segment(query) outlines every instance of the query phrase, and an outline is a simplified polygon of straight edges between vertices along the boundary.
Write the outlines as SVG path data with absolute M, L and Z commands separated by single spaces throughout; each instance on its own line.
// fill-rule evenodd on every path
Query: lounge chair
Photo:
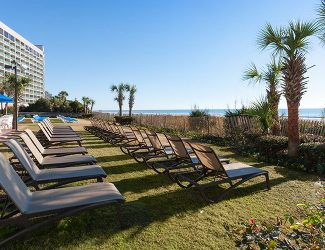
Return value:
M 144 162 L 145 164 L 156 172 L 161 173 L 154 168 L 152 166 L 153 161 L 161 160 L 162 159 L 168 159 L 173 156 L 173 152 L 171 149 L 169 145 L 163 145 L 163 144 L 160 140 L 158 134 L 153 131 L 145 130 L 145 133 L 149 141 L 151 146 L 149 146 L 144 150 L 146 151 L 139 152 L 137 151 L 132 153 L 133 158 L 137 161 L 140 162 Z M 145 137 L 144 140 L 146 140 Z
M 50 119 L 45 119 L 47 120 L 43 120 L 54 130 L 61 130 L 61 129 L 66 130 L 70 130 L 74 131 L 73 130 L 71 126 L 63 125 L 55 125 L 52 123 Z
M 11 139 L 11 140 L 3 142 L 6 145 L 11 149 L 13 153 L 17 158 L 22 167 L 26 170 L 31 178 L 31 181 L 27 181 L 33 186 L 37 189 L 40 189 L 39 184 L 46 183 L 57 183 L 46 187 L 46 189 L 64 185 L 68 183 L 89 179 L 97 179 L 98 182 L 102 182 L 107 175 L 101 167 L 97 165 L 92 165 L 76 167 L 57 168 L 45 169 L 39 169 L 22 145 L 15 140 Z
M 50 131 L 43 122 L 40 122 L 40 125 L 44 128 L 51 138 L 62 138 L 71 137 L 80 138 L 78 134 L 76 134 L 73 130 L 72 133 L 66 134 L 65 133 L 64 131 L 63 133 L 59 132 L 55 133 L 55 134 Z
M 55 155 L 56 156 L 63 155 L 82 154 L 87 154 L 87 150 L 83 147 L 70 147 L 50 148 L 44 148 L 40 142 L 34 134 L 30 129 L 26 129 L 25 131 L 28 136 L 30 139 L 34 144 L 42 155 L 45 156 Z M 25 144 L 29 143 L 27 139 L 26 141 L 24 141 Z M 23 140 L 25 139 L 23 138 L 22 138 Z
M 128 141 L 121 145 L 120 146 L 121 151 L 124 153 L 130 155 L 128 156 L 132 156 L 132 152 L 133 153 L 140 150 L 147 150 L 152 147 L 150 143 L 149 145 L 143 137 L 140 130 L 136 127 L 132 126 L 130 126 L 130 131 L 132 132 L 132 136 L 130 136 L 134 139 Z
M 31 153 L 33 157 L 36 161 L 40 167 L 44 168 L 49 167 L 63 167 L 76 165 L 85 164 L 94 164 L 98 161 L 92 156 L 86 155 L 71 155 L 55 157 L 51 156 L 45 156 L 45 157 L 41 154 L 33 143 L 28 143 L 28 146 L 26 143 L 26 145 L 28 149 Z M 19 136 L 25 140 L 29 140 L 28 136 L 26 134 L 22 134 Z
M 206 201 L 211 202 L 215 202 L 219 201 L 235 188 L 245 182 L 253 178 L 264 175 L 267 188 L 270 189 L 269 179 L 269 175 L 268 171 L 263 170 L 241 163 L 222 164 L 218 157 L 212 148 L 197 144 L 189 143 L 193 151 L 197 157 L 202 167 L 196 170 L 190 171 L 186 171 L 175 174 L 174 177 L 178 185 L 184 188 L 195 187 Z M 227 183 L 231 186 L 224 190 L 215 197 L 209 198 L 204 190 L 209 187 L 216 186 L 223 183 Z M 205 179 L 210 181 L 204 183 Z
M 4 204 L 0 218 L 0 227 L 22 224 L 24 225 L 35 222 L 28 227 L 1 241 L 0 246 L 2 248 L 6 244 L 40 227 L 59 220 L 65 217 L 90 209 L 110 204 L 114 205 L 118 208 L 124 202 L 124 198 L 112 183 L 95 183 L 82 186 L 64 187 L 56 189 L 46 190 L 31 192 L 12 167 L 7 159 L 0 153 L 0 184 L 8 197 Z M 36 218 L 43 219 L 35 221 Z M 15 204 L 10 206 L 7 204 Z
M 59 138 L 51 137 L 45 129 L 42 124 L 38 123 L 37 124 L 41 130 L 45 137 L 47 141 L 47 143 L 51 145 L 52 144 L 62 143 L 73 142 L 77 142 L 81 147 L 81 143 L 82 139 L 79 137 L 67 137 L 63 138 L 61 137 Z
M 45 129 L 47 129 L 48 133 L 51 135 L 64 135 L 75 136 L 79 136 L 74 130 L 68 129 L 56 129 L 54 130 L 47 122 L 47 120 L 46 120 L 42 122 L 41 122 Z
M 164 134 L 168 142 L 171 149 L 172 149 L 173 153 L 167 160 L 162 160 L 150 162 L 151 167 L 158 173 L 167 173 L 169 177 L 173 180 L 173 174 L 179 171 L 183 171 L 187 168 L 191 169 L 195 169 L 200 166 L 199 162 L 197 158 L 190 147 L 187 147 L 182 139 L 178 136 L 174 135 Z M 229 163 L 231 160 L 224 158 L 220 158 L 221 163 Z

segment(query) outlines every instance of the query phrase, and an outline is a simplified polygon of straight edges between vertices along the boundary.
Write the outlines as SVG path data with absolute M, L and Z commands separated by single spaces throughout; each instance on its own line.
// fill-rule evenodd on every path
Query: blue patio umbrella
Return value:
M 12 98 L 9 97 L 2 94 L 0 94 L 0 103 L 12 103 L 13 102 Z

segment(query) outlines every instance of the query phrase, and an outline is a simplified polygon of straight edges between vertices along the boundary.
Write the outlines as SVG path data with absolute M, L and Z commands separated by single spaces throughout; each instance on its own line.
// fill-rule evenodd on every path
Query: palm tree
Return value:
M 16 122 L 17 122 L 18 113 L 19 109 L 18 102 L 21 98 L 26 87 L 30 84 L 31 80 L 31 79 L 24 77 L 18 77 L 17 81 L 16 83 L 16 78 L 14 74 L 6 74 L 1 87 L 1 90 L 11 97 L 15 97 L 15 91 L 17 88 L 17 99 L 14 100 L 14 105 L 13 120 L 12 127 L 15 129 L 19 128 L 18 127 Z
M 269 24 L 262 30 L 258 39 L 258 42 L 261 49 L 269 48 L 273 49 L 273 55 L 279 55 L 282 59 L 282 67 L 281 71 L 283 80 L 282 85 L 283 93 L 286 99 L 288 108 L 288 155 L 292 157 L 297 157 L 299 141 L 299 108 L 301 99 L 306 90 L 308 79 L 305 75 L 307 71 L 305 55 L 308 51 L 309 39 L 319 31 L 319 27 L 317 23 L 313 22 L 306 22 L 298 21 L 296 22 L 290 22 L 287 27 L 274 28 Z
M 90 102 L 90 106 L 91 104 L 90 110 L 92 114 L 93 111 L 93 107 L 95 103 L 95 100 L 91 99 L 89 100 Z
M 124 93 L 127 89 L 126 88 L 127 85 L 123 83 L 118 84 L 120 85 L 112 85 L 111 87 L 111 91 L 117 93 L 117 96 L 113 99 L 118 102 L 119 108 L 119 116 L 122 116 L 122 111 L 123 101 L 125 100 L 125 96 Z
M 86 115 L 87 111 L 87 103 L 89 98 L 84 96 L 82 97 L 83 105 L 84 112 Z
M 88 97 L 87 96 L 86 103 L 86 112 L 88 115 L 90 108 L 89 110 L 89 106 L 91 103 L 91 99 Z
M 59 99 L 61 100 L 63 104 L 65 104 L 68 96 L 69 94 L 65 91 L 60 91 L 58 94 Z
M 280 128 L 279 121 L 278 108 L 281 95 L 280 85 L 281 81 L 281 70 L 282 66 L 281 61 L 276 61 L 275 57 L 273 57 L 271 63 L 267 64 L 266 69 L 258 70 L 255 64 L 252 64 L 244 73 L 243 80 L 249 80 L 250 82 L 259 83 L 263 80 L 266 84 L 267 101 L 270 106 L 270 110 L 272 114 L 272 127 L 271 125 L 272 134 L 275 135 L 279 134 Z
M 129 115 L 131 118 L 132 113 L 133 105 L 134 107 L 135 98 L 135 94 L 137 90 L 135 85 L 126 85 L 126 89 L 129 93 L 129 100 L 128 98 L 129 104 Z

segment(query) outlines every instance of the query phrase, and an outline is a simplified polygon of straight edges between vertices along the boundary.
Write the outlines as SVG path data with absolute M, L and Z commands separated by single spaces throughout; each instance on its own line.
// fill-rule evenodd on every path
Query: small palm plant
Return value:
M 115 84 L 111 86 L 111 91 L 117 93 L 117 96 L 113 99 L 118 102 L 119 108 L 119 114 L 120 118 L 122 116 L 122 112 L 123 102 L 125 100 L 125 96 L 124 94 L 127 89 L 126 84 L 122 83 L 118 84 L 120 85 L 115 85 Z
M 244 73 L 243 79 L 248 80 L 255 83 L 259 83 L 263 80 L 266 84 L 267 101 L 272 111 L 272 126 L 271 130 L 273 135 L 277 135 L 280 129 L 279 122 L 278 108 L 281 95 L 280 85 L 281 81 L 281 72 L 282 66 L 281 61 L 277 60 L 273 56 L 271 63 L 267 64 L 266 69 L 258 70 L 255 64 L 252 64 Z
M 250 106 L 246 111 L 247 114 L 253 116 L 258 117 L 260 125 L 263 130 L 264 133 L 268 133 L 269 129 L 273 127 L 274 123 L 273 116 L 274 118 L 273 108 L 270 104 L 267 97 L 260 97 L 262 98 L 255 100 L 257 101 L 252 102 Z
M 134 104 L 135 100 L 135 94 L 137 90 L 135 85 L 126 85 L 126 89 L 129 93 L 129 97 L 128 101 L 129 107 L 129 117 L 131 117 Z
M 292 157 L 297 157 L 299 141 L 299 108 L 301 99 L 307 88 L 308 79 L 305 75 L 308 69 L 306 65 L 306 61 L 305 56 L 308 51 L 309 40 L 311 36 L 316 35 L 319 31 L 319 25 L 314 22 L 306 22 L 299 21 L 295 22 L 290 22 L 287 27 L 274 28 L 269 24 L 262 30 L 258 39 L 258 42 L 261 49 L 270 48 L 273 50 L 274 55 L 279 55 L 282 59 L 282 69 L 281 69 L 283 80 L 282 86 L 283 92 L 287 102 L 288 110 L 288 155 Z

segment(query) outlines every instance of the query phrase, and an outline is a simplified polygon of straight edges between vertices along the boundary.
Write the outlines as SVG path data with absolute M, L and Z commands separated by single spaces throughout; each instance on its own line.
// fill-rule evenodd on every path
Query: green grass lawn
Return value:
M 20 124 L 28 125 L 32 122 L 31 119 L 32 118 L 24 118 L 24 120 L 18 124 L 22 125 Z M 61 119 L 55 118 L 50 118 L 51 122 L 56 124 L 63 123 Z
M 238 230 L 242 228 L 240 223 L 247 222 L 249 218 L 254 218 L 261 222 L 275 221 L 277 216 L 282 216 L 287 213 L 296 213 L 296 203 L 312 202 L 316 200 L 314 186 L 317 177 L 312 175 L 262 163 L 236 155 L 228 148 L 214 147 L 218 154 L 229 158 L 233 161 L 241 161 L 270 171 L 271 191 L 266 191 L 262 177 L 248 182 L 234 190 L 230 195 L 220 202 L 215 204 L 206 204 L 194 190 L 184 190 L 172 183 L 166 175 L 157 175 L 143 164 L 136 163 L 133 159 L 123 154 L 118 147 L 112 146 L 83 130 L 81 124 L 73 125 L 81 134 L 84 139 L 83 145 L 97 158 L 98 162 L 108 174 L 106 181 L 114 183 L 127 200 L 122 209 L 122 216 L 124 228 L 120 229 L 115 209 L 109 206 L 85 212 L 75 216 L 67 218 L 55 224 L 39 230 L 9 246 L 13 249 L 235 249 L 235 241 L 239 236 Z M 218 188 L 211 192 L 218 193 Z

